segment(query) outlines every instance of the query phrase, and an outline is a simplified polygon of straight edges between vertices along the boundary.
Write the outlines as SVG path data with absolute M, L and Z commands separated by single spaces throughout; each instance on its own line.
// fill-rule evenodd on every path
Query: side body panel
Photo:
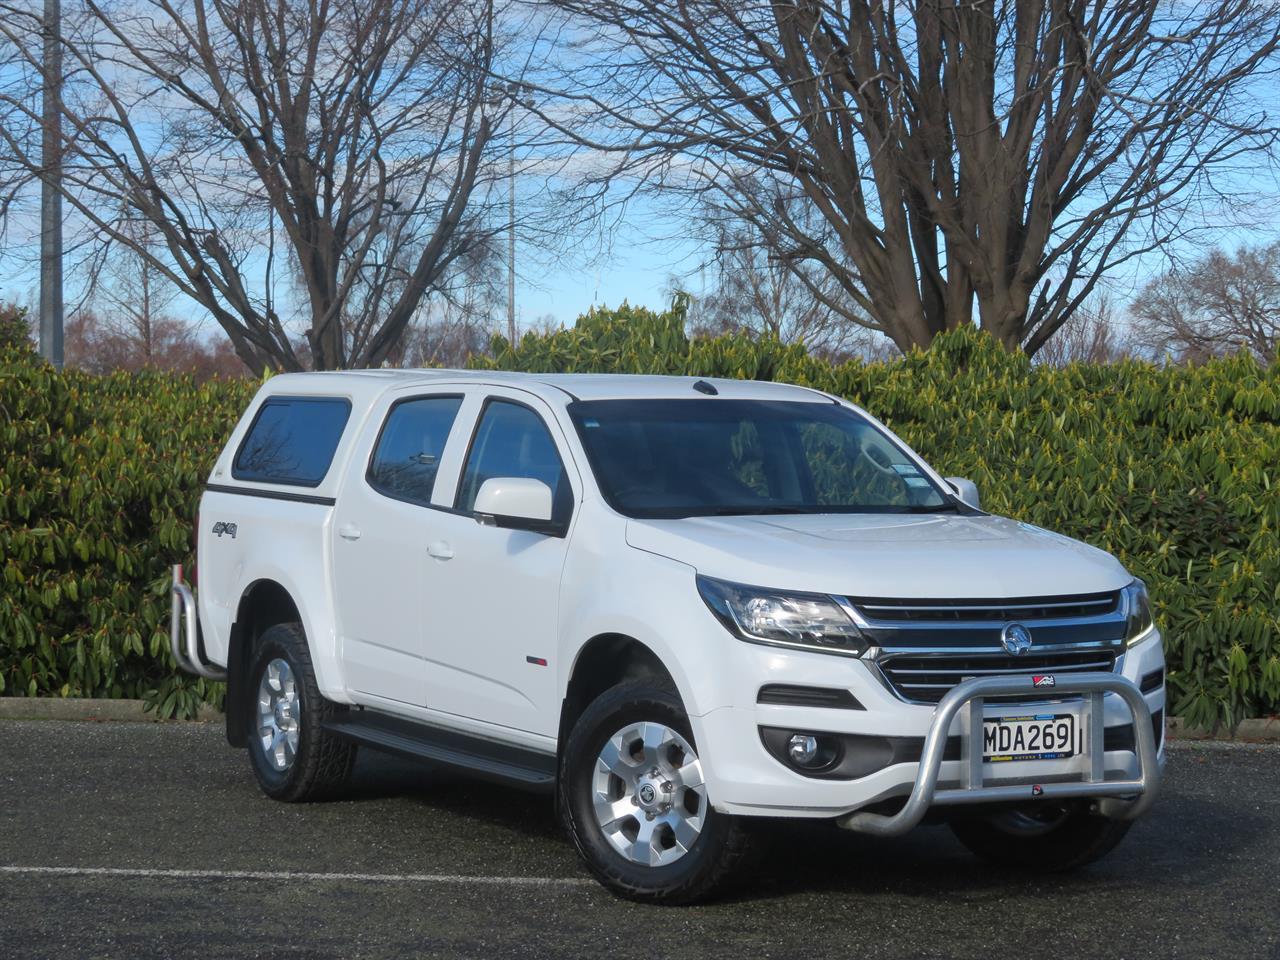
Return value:
M 354 441 L 335 509 L 330 541 L 333 556 L 334 592 L 339 654 L 346 686 L 357 701 L 369 696 L 407 705 L 426 706 L 427 667 L 424 644 L 432 619 L 424 599 L 424 585 L 431 572 L 430 546 L 442 535 L 441 529 L 448 515 L 421 505 L 385 495 L 369 484 L 366 474 L 380 432 L 392 407 L 401 400 L 448 396 L 463 401 L 444 449 L 442 469 L 461 442 L 456 435 L 465 432 L 466 391 L 447 388 L 391 391 L 372 406 L 366 427 Z M 438 473 L 433 501 L 441 485 Z
M 198 602 L 206 652 L 213 663 L 227 664 L 230 633 L 242 597 L 259 581 L 275 581 L 289 593 L 300 613 L 309 642 L 320 688 L 330 699 L 347 700 L 335 655 L 335 640 L 329 590 L 329 531 L 333 508 L 322 504 L 292 502 L 208 490 L 201 499 Z M 211 529 L 216 522 L 236 524 L 236 537 L 212 535 Z
M 532 393 L 501 387 L 478 387 L 466 411 L 466 429 L 455 429 L 448 456 L 456 472 L 438 484 L 436 499 L 447 498 L 448 511 L 435 511 L 434 528 L 440 532 L 422 582 L 428 708 L 448 716 L 493 724 L 500 728 L 553 739 L 557 731 L 561 695 L 557 688 L 558 622 L 562 573 L 576 534 L 582 485 L 580 472 L 552 407 Z M 470 514 L 456 510 L 457 487 L 469 448 L 487 400 L 511 401 L 531 410 L 544 421 L 563 463 L 573 495 L 574 512 L 566 538 L 481 524 Z

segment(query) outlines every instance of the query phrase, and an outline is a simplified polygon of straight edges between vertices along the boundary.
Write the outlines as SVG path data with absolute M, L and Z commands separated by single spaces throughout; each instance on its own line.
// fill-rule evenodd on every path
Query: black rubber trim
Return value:
M 1136 752 L 1136 742 L 1133 723 L 1105 728 L 1104 733 L 1104 750 L 1110 752 L 1129 751 Z M 1164 731 L 1163 710 L 1155 710 L 1151 716 L 1152 727 L 1157 749 L 1161 745 Z
M 278 500 L 313 504 L 327 506 L 335 506 L 336 498 L 282 491 L 267 490 L 220 484 L 206 484 L 205 489 L 208 492 L 224 493 Z
M 369 747 L 462 770 L 482 779 L 495 781 L 535 792 L 548 793 L 554 789 L 557 763 L 555 754 L 497 742 L 363 708 L 324 722 L 325 729 Z
M 866 710 L 848 689 L 794 684 L 767 684 L 760 688 L 757 698 L 757 704 L 763 704 L 859 710 Z
M 1147 673 L 1142 676 L 1139 687 L 1141 692 L 1145 694 L 1153 691 L 1163 686 L 1165 682 L 1165 671 L 1163 667 Z
M 769 754 L 792 771 L 812 779 L 839 780 L 852 780 L 861 778 L 893 765 L 920 761 L 923 752 L 924 738 L 845 734 L 760 726 L 759 731 L 762 742 Z M 787 757 L 787 740 L 796 733 L 813 735 L 823 741 L 834 741 L 837 749 L 837 759 L 826 768 L 818 771 L 804 770 L 793 765 Z M 960 760 L 962 753 L 961 737 L 948 737 L 944 753 L 944 760 Z

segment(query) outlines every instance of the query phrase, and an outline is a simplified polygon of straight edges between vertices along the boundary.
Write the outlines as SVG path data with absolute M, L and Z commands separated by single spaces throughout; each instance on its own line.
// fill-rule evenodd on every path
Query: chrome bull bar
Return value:
M 226 679 L 226 673 L 222 668 L 205 663 L 199 652 L 199 623 L 194 595 L 190 587 L 184 581 L 182 564 L 175 564 L 172 569 L 170 637 L 172 654 L 180 669 L 204 678 L 219 681 Z
M 931 806 L 1080 797 L 1101 798 L 1101 813 L 1115 819 L 1135 819 L 1147 810 L 1156 799 L 1160 778 L 1158 747 L 1145 697 L 1133 683 L 1112 673 L 1081 673 L 1057 676 L 1049 675 L 1051 687 L 1045 684 L 1045 676 L 981 677 L 963 681 L 947 692 L 938 703 L 925 741 L 916 781 L 904 807 L 892 816 L 861 810 L 841 818 L 841 827 L 881 836 L 898 836 L 916 827 Z M 1064 695 L 1084 694 L 1088 718 L 1088 767 L 1083 780 L 1056 783 L 984 785 L 984 765 L 981 741 L 985 698 L 1040 693 L 1055 700 Z M 1137 779 L 1105 779 L 1104 695 L 1111 692 L 1121 697 L 1133 715 L 1138 773 Z M 937 789 L 945 748 L 955 718 L 967 707 L 969 714 L 968 730 L 963 734 L 963 786 L 958 789 Z

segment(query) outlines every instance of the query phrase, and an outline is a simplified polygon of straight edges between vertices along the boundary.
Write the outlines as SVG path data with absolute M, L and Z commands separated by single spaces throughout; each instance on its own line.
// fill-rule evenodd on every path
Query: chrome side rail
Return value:
M 194 596 L 189 586 L 184 581 L 182 564 L 175 564 L 172 569 L 170 638 L 171 642 L 171 652 L 180 670 L 213 680 L 226 680 L 226 673 L 222 668 L 205 663 L 200 656 L 198 642 L 198 615 Z
M 1124 820 L 1136 819 L 1152 805 L 1159 789 L 1160 768 L 1150 712 L 1138 687 L 1123 677 L 1104 672 L 1054 676 L 1052 689 L 1035 684 L 1045 676 L 987 677 L 964 681 L 952 688 L 938 703 L 925 741 L 916 781 L 904 808 L 890 816 L 861 810 L 845 816 L 839 824 L 848 829 L 881 836 L 898 836 L 916 827 L 931 805 L 944 805 L 1080 797 L 1135 799 L 1103 801 L 1103 815 Z M 1089 769 L 1083 780 L 1057 783 L 984 786 L 981 741 L 984 698 L 1038 693 L 1056 698 L 1065 694 L 1086 694 Z M 1105 780 L 1103 696 L 1113 692 L 1122 698 L 1132 713 L 1139 770 L 1137 779 Z M 967 707 L 969 711 L 969 729 L 964 735 L 964 787 L 960 789 L 936 789 L 947 740 L 955 717 Z

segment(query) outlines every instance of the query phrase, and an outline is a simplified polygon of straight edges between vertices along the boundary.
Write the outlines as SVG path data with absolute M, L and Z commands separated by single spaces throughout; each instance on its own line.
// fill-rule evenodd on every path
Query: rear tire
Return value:
M 974 854 L 995 865 L 1040 873 L 1058 873 L 1077 869 L 1100 859 L 1116 847 L 1128 832 L 1132 822 L 1105 818 L 1093 813 L 1084 805 L 1061 805 L 1041 802 L 979 818 L 957 818 L 950 823 L 953 834 Z
M 284 623 L 269 628 L 260 638 L 248 677 L 248 695 L 243 698 L 243 709 L 247 709 L 248 752 L 253 773 L 265 795 L 284 802 L 304 802 L 327 798 L 338 792 L 347 783 L 358 750 L 354 744 L 323 729 L 322 723 L 343 709 L 320 696 L 303 628 L 297 623 Z
M 656 677 L 628 681 L 609 690 L 588 706 L 575 724 L 562 751 L 557 790 L 562 823 L 591 872 L 607 889 L 630 900 L 676 905 L 700 901 L 724 889 L 746 861 L 749 837 L 739 818 L 714 811 L 707 797 L 691 727 L 677 693 Z

